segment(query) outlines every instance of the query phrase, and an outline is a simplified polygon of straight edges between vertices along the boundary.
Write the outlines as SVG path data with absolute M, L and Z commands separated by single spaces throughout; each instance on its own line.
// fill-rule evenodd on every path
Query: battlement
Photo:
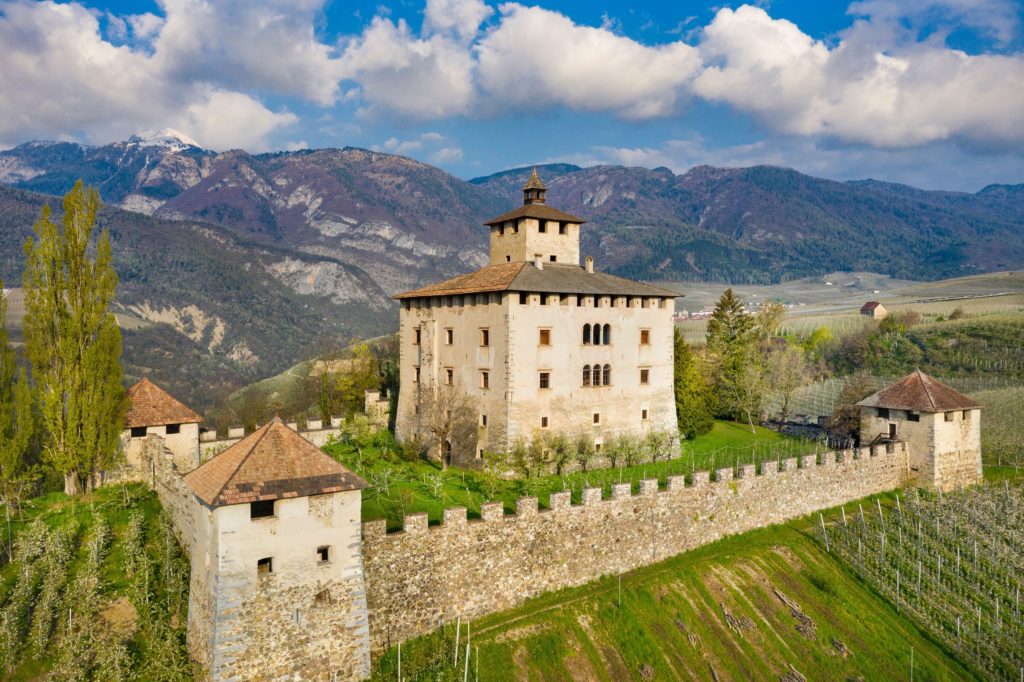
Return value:
M 298 432 L 305 438 L 318 447 L 323 447 L 332 437 L 337 438 L 343 431 L 344 421 L 342 417 L 332 416 L 327 427 L 322 420 L 306 420 L 304 428 L 300 429 L 298 423 L 290 420 L 287 425 Z M 199 437 L 201 462 L 206 460 L 238 442 L 247 434 L 244 426 L 232 426 L 227 429 L 223 436 L 215 430 L 201 432 Z
M 551 493 L 547 508 L 541 509 L 535 496 L 518 499 L 514 513 L 506 513 L 500 501 L 481 504 L 478 518 L 470 519 L 466 507 L 445 509 L 441 523 L 430 526 L 425 513 L 406 515 L 402 530 L 388 533 L 384 519 L 363 522 L 362 533 L 372 649 L 378 650 L 397 641 L 422 634 L 455 617 L 472 618 L 514 606 L 542 592 L 581 584 L 608 574 L 647 565 L 729 535 L 795 518 L 824 508 L 902 486 L 910 480 L 907 444 L 899 442 L 762 463 L 668 477 L 663 486 L 655 479 L 612 485 L 608 498 L 600 488 L 583 488 L 574 504 L 572 491 Z M 435 584 L 442 569 L 445 576 L 443 591 Z

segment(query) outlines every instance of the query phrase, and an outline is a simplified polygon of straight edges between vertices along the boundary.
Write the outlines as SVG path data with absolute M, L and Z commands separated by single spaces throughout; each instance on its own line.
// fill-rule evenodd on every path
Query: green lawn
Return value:
M 541 596 L 518 608 L 462 624 L 459 663 L 453 666 L 454 624 L 402 646 L 402 677 L 408 680 L 463 680 L 467 629 L 472 633 L 469 679 L 490 681 L 517 680 L 778 680 L 793 670 L 811 680 L 910 680 L 912 649 L 915 680 L 977 680 L 974 674 L 823 549 L 814 537 L 816 519 L 810 518 L 734 536 L 658 564 L 621 576 L 621 608 L 618 577 L 612 576 L 583 586 Z M 397 680 L 397 649 L 390 650 L 375 663 L 374 680 Z
M 471 518 L 478 518 L 481 502 L 501 501 L 509 512 L 514 511 L 517 499 L 529 495 L 538 496 L 541 507 L 547 507 L 550 493 L 571 489 L 574 502 L 579 502 L 583 487 L 602 487 L 607 498 L 613 483 L 630 482 L 636 488 L 641 479 L 657 478 L 664 487 L 668 477 L 769 460 L 783 459 L 815 451 L 815 443 L 786 437 L 758 426 L 752 434 L 749 425 L 718 421 L 708 434 L 683 443 L 681 457 L 627 467 L 539 477 L 526 480 L 507 480 L 478 471 L 451 467 L 446 471 L 427 461 L 404 461 L 396 455 L 398 448 L 388 432 L 381 432 L 360 448 L 350 443 L 335 443 L 324 448 L 326 452 L 370 482 L 373 487 L 363 493 L 362 516 L 364 520 L 386 518 L 390 529 L 400 529 L 404 514 L 426 511 L 431 523 L 439 523 L 445 508 L 465 506 Z

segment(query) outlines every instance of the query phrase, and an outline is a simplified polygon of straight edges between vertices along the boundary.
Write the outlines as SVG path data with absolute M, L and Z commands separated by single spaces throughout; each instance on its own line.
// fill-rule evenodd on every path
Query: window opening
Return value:
M 318 564 L 324 564 L 329 563 L 330 559 L 330 550 L 329 546 L 319 546 L 317 549 Z
M 253 519 L 260 518 L 273 517 L 275 514 L 275 500 L 263 500 L 261 501 L 255 501 L 250 503 L 250 517 Z
M 273 572 L 272 561 L 272 557 L 262 558 L 257 560 L 257 574 L 270 574 Z
M 540 372 L 539 377 L 539 388 L 544 389 L 550 388 L 550 372 Z

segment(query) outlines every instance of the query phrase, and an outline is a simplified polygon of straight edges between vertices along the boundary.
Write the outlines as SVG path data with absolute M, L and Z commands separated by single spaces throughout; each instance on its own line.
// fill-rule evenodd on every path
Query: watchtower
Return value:
M 163 438 L 166 449 L 172 453 L 174 463 L 179 471 L 186 472 L 198 466 L 200 454 L 199 445 L 199 425 L 203 418 L 145 377 L 127 390 L 128 406 L 125 419 L 125 428 L 121 438 L 128 464 L 135 469 L 139 469 L 142 444 L 148 435 L 157 435 Z
M 908 444 L 910 468 L 920 484 L 942 490 L 954 489 L 981 482 L 982 474 L 980 432 L 981 406 L 977 402 L 918 370 L 905 378 L 857 403 L 861 408 L 861 444 L 885 440 L 901 440 Z

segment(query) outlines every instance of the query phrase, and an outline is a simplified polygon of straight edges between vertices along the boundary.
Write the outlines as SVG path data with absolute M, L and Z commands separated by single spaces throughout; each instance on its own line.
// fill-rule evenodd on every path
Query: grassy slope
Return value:
M 470 680 L 619 680 L 664 679 L 777 680 L 792 666 L 809 680 L 904 679 L 910 675 L 910 647 L 914 647 L 915 679 L 948 680 L 975 679 L 974 675 L 823 550 L 813 538 L 814 519 L 806 519 L 729 538 L 622 577 L 622 609 L 618 608 L 618 581 L 614 577 L 537 598 L 518 608 L 472 622 L 474 660 L 470 668 Z M 453 627 L 403 645 L 403 675 L 404 679 L 460 680 L 464 669 L 451 670 Z M 808 636 L 796 630 L 800 621 L 774 592 L 776 588 L 797 604 L 814 625 Z M 395 679 L 396 651 L 391 649 L 377 664 L 375 679 Z M 750 619 L 742 633 L 728 626 L 722 606 L 736 619 Z M 851 654 L 842 656 L 835 642 L 840 642 Z
M 444 508 L 465 506 L 471 518 L 479 518 L 480 503 L 500 500 L 509 512 L 514 511 L 517 498 L 536 494 L 542 507 L 547 507 L 550 493 L 572 489 L 574 501 L 578 504 L 583 487 L 602 487 L 607 498 L 612 483 L 631 482 L 636 487 L 641 479 L 658 478 L 664 486 L 668 476 L 681 475 L 768 459 L 784 458 L 814 451 L 814 444 L 785 437 L 773 431 L 759 427 L 753 435 L 748 426 L 727 422 L 717 422 L 710 433 L 683 444 L 684 452 L 681 458 L 626 467 L 535 478 L 527 481 L 502 480 L 476 471 L 452 468 L 443 473 L 436 465 L 421 460 L 406 462 L 393 455 L 395 445 L 385 432 L 376 437 L 376 445 L 358 450 L 352 445 L 344 443 L 329 445 L 326 451 L 375 486 L 363 494 L 363 519 L 386 518 L 390 529 L 400 529 L 404 513 L 427 512 L 431 522 L 440 522 Z
M 56 493 L 30 500 L 12 526 L 15 542 L 15 562 L 7 563 L 6 550 L 0 562 L 0 674 L 6 680 L 63 679 L 103 679 L 190 680 L 197 672 L 188 660 L 185 645 L 189 566 L 161 514 L 161 507 L 155 493 L 140 485 L 106 487 L 79 499 Z M 88 581 L 90 547 L 95 544 L 97 523 L 107 528 L 94 583 Z M 48 563 L 57 553 L 53 539 L 62 535 L 67 541 L 68 559 L 61 564 Z M 141 535 L 134 539 L 129 528 L 133 515 L 140 520 Z M 46 583 L 52 579 L 56 601 L 48 600 Z M 33 545 L 47 548 L 40 556 L 28 558 Z M 73 636 L 68 635 L 68 612 L 73 617 Z M 27 590 L 21 582 L 27 580 L 35 586 Z M 18 592 L 28 596 L 19 605 Z

